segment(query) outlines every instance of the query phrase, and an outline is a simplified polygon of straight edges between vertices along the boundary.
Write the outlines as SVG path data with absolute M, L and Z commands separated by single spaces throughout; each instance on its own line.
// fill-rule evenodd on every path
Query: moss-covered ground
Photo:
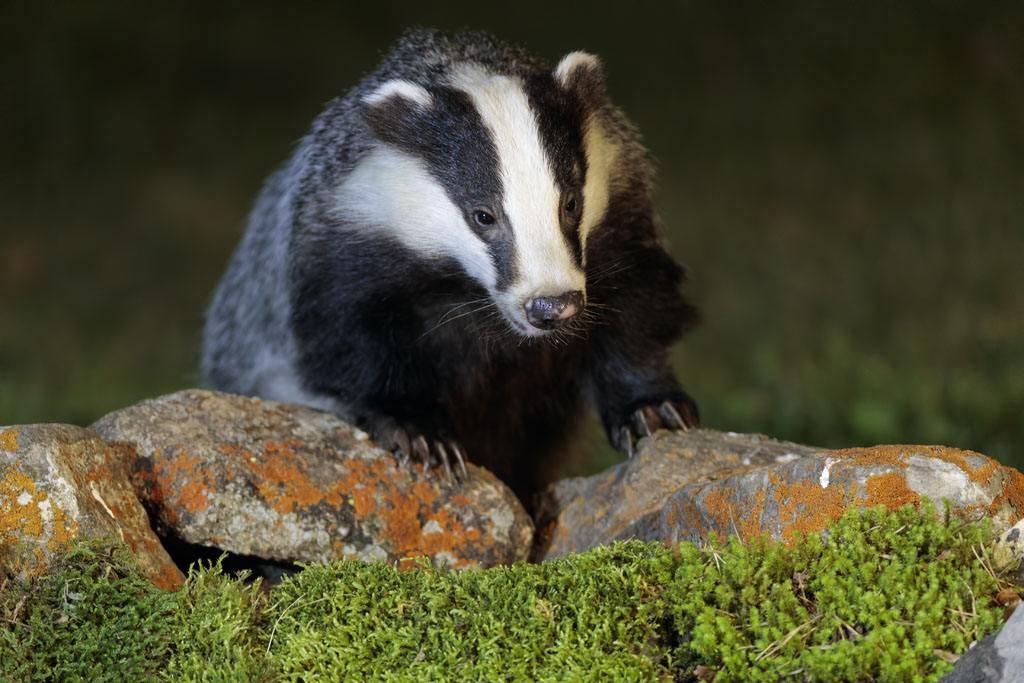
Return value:
M 994 601 L 1001 582 L 986 563 L 990 534 L 986 526 L 946 520 L 907 507 L 897 512 L 870 510 L 848 514 L 823 536 L 804 537 L 791 547 L 760 541 L 711 542 L 703 548 L 626 542 L 545 563 L 455 573 L 426 567 L 401 572 L 389 566 L 347 562 L 307 568 L 268 592 L 210 566 L 193 572 L 180 593 L 162 593 L 141 579 L 121 547 L 95 542 L 74 547 L 49 573 L 28 582 L 7 578 L 0 588 L 0 681 L 92 681 L 591 680 L 686 680 L 696 676 L 721 680 L 936 680 L 974 640 L 999 628 L 1004 610 Z

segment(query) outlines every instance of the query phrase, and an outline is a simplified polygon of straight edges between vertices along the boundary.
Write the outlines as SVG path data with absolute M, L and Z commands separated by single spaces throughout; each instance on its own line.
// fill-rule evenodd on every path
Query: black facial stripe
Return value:
M 581 217 L 584 199 L 582 191 L 587 169 L 582 136 L 586 113 L 583 103 L 570 92 L 559 86 L 550 73 L 534 74 L 527 80 L 525 89 L 537 119 L 541 140 L 550 161 L 554 178 L 563 196 L 570 191 L 575 192 L 580 207 L 576 214 Z M 582 248 L 578 221 L 567 221 L 562 219 L 563 235 L 577 265 L 582 267 Z M 564 213 L 560 208 L 560 217 Z
M 429 109 L 414 108 L 415 116 L 401 132 L 386 141 L 424 160 L 430 173 L 442 186 L 453 203 L 461 210 L 468 225 L 484 240 L 496 270 L 496 287 L 501 291 L 513 282 L 516 273 L 514 239 L 505 231 L 489 231 L 475 222 L 473 215 L 474 209 L 487 209 L 501 222 L 508 224 L 502 209 L 504 201 L 498 154 L 490 132 L 466 92 L 448 87 L 431 87 L 432 105 Z
M 582 242 L 579 227 L 579 222 L 570 230 L 563 230 L 566 240 L 575 263 L 582 269 L 583 263 Z

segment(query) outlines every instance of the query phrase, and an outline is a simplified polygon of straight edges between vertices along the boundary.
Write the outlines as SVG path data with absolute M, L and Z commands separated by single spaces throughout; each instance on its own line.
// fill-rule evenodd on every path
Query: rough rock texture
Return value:
M 942 679 L 943 683 L 1018 683 L 1024 680 L 1024 608 L 1017 608 L 999 632 L 980 641 L 959 659 L 951 672 Z
M 798 532 L 820 531 L 852 507 L 884 504 L 892 509 L 927 497 L 936 502 L 947 499 L 957 513 L 990 516 L 998 526 L 1007 526 L 1024 514 L 1024 475 L 977 453 L 936 446 L 881 446 L 830 451 L 779 443 L 762 438 L 695 430 L 687 433 L 659 433 L 641 442 L 638 457 L 585 480 L 570 480 L 553 485 L 542 505 L 540 557 L 553 557 L 625 538 L 668 541 L 701 540 L 713 531 L 720 536 L 738 534 L 744 538 L 763 534 L 789 541 Z M 661 470 L 657 477 L 643 475 L 646 468 Z M 675 468 L 692 468 L 684 473 L 669 473 Z
M 1000 535 L 993 549 L 993 559 L 996 570 L 1008 572 L 1008 578 L 1020 586 L 1024 586 L 1024 518 Z
M 773 440 L 762 436 L 697 429 L 686 432 L 659 431 L 651 438 L 642 439 L 634 457 L 593 476 L 565 479 L 551 486 L 541 499 L 537 517 L 541 553 L 550 542 L 553 556 L 586 549 L 620 537 L 635 520 L 658 511 L 672 493 L 693 482 L 710 480 L 727 472 L 747 471 L 752 467 L 795 460 L 821 451 L 810 447 Z
M 323 562 L 340 557 L 397 561 L 428 555 L 435 563 L 455 567 L 488 566 L 526 559 L 532 540 L 532 522 L 510 490 L 486 470 L 470 465 L 468 480 L 458 484 L 445 481 L 435 470 L 425 476 L 418 467 L 404 465 L 369 441 L 368 435 L 333 416 L 302 407 L 208 391 L 188 390 L 135 405 L 104 417 L 92 427 L 106 439 L 127 451 L 135 463 L 134 479 L 138 491 L 162 529 L 187 542 L 284 562 Z
M 174 588 L 182 583 L 183 578 L 151 529 L 146 513 L 134 493 L 125 464 L 119 455 L 94 432 L 69 425 L 44 424 L 0 428 L 0 568 L 24 575 L 44 570 L 52 557 L 74 539 L 82 537 L 110 537 L 122 539 L 132 548 L 142 568 L 159 587 Z

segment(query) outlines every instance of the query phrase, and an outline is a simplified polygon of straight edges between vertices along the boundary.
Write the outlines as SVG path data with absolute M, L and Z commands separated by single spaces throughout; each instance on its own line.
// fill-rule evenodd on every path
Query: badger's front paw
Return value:
M 398 455 L 401 462 L 411 467 L 420 464 L 425 475 L 433 468 L 441 468 L 445 477 L 451 480 L 467 479 L 468 475 L 464 449 L 455 440 L 438 435 L 430 435 L 409 424 L 399 422 L 390 418 L 384 418 L 377 421 L 371 430 L 377 445 Z
M 657 429 L 686 430 L 699 426 L 700 422 L 699 412 L 696 402 L 684 393 L 682 397 L 641 406 L 630 413 L 625 418 L 613 435 L 614 446 L 631 458 L 635 453 L 637 443 L 641 438 L 652 435 Z

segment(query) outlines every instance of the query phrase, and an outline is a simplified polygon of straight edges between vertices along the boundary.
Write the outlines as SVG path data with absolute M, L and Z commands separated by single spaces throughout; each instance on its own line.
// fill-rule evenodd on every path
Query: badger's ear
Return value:
M 362 99 L 362 117 L 381 140 L 392 143 L 410 139 L 409 136 L 414 134 L 421 117 L 433 107 L 433 100 L 429 92 L 421 86 L 408 80 L 394 79 L 383 83 Z
M 584 104 L 594 108 L 598 107 L 605 100 L 605 79 L 603 65 L 598 57 L 590 53 L 579 51 L 574 51 L 562 58 L 554 71 L 555 80 L 565 89 L 576 94 Z

